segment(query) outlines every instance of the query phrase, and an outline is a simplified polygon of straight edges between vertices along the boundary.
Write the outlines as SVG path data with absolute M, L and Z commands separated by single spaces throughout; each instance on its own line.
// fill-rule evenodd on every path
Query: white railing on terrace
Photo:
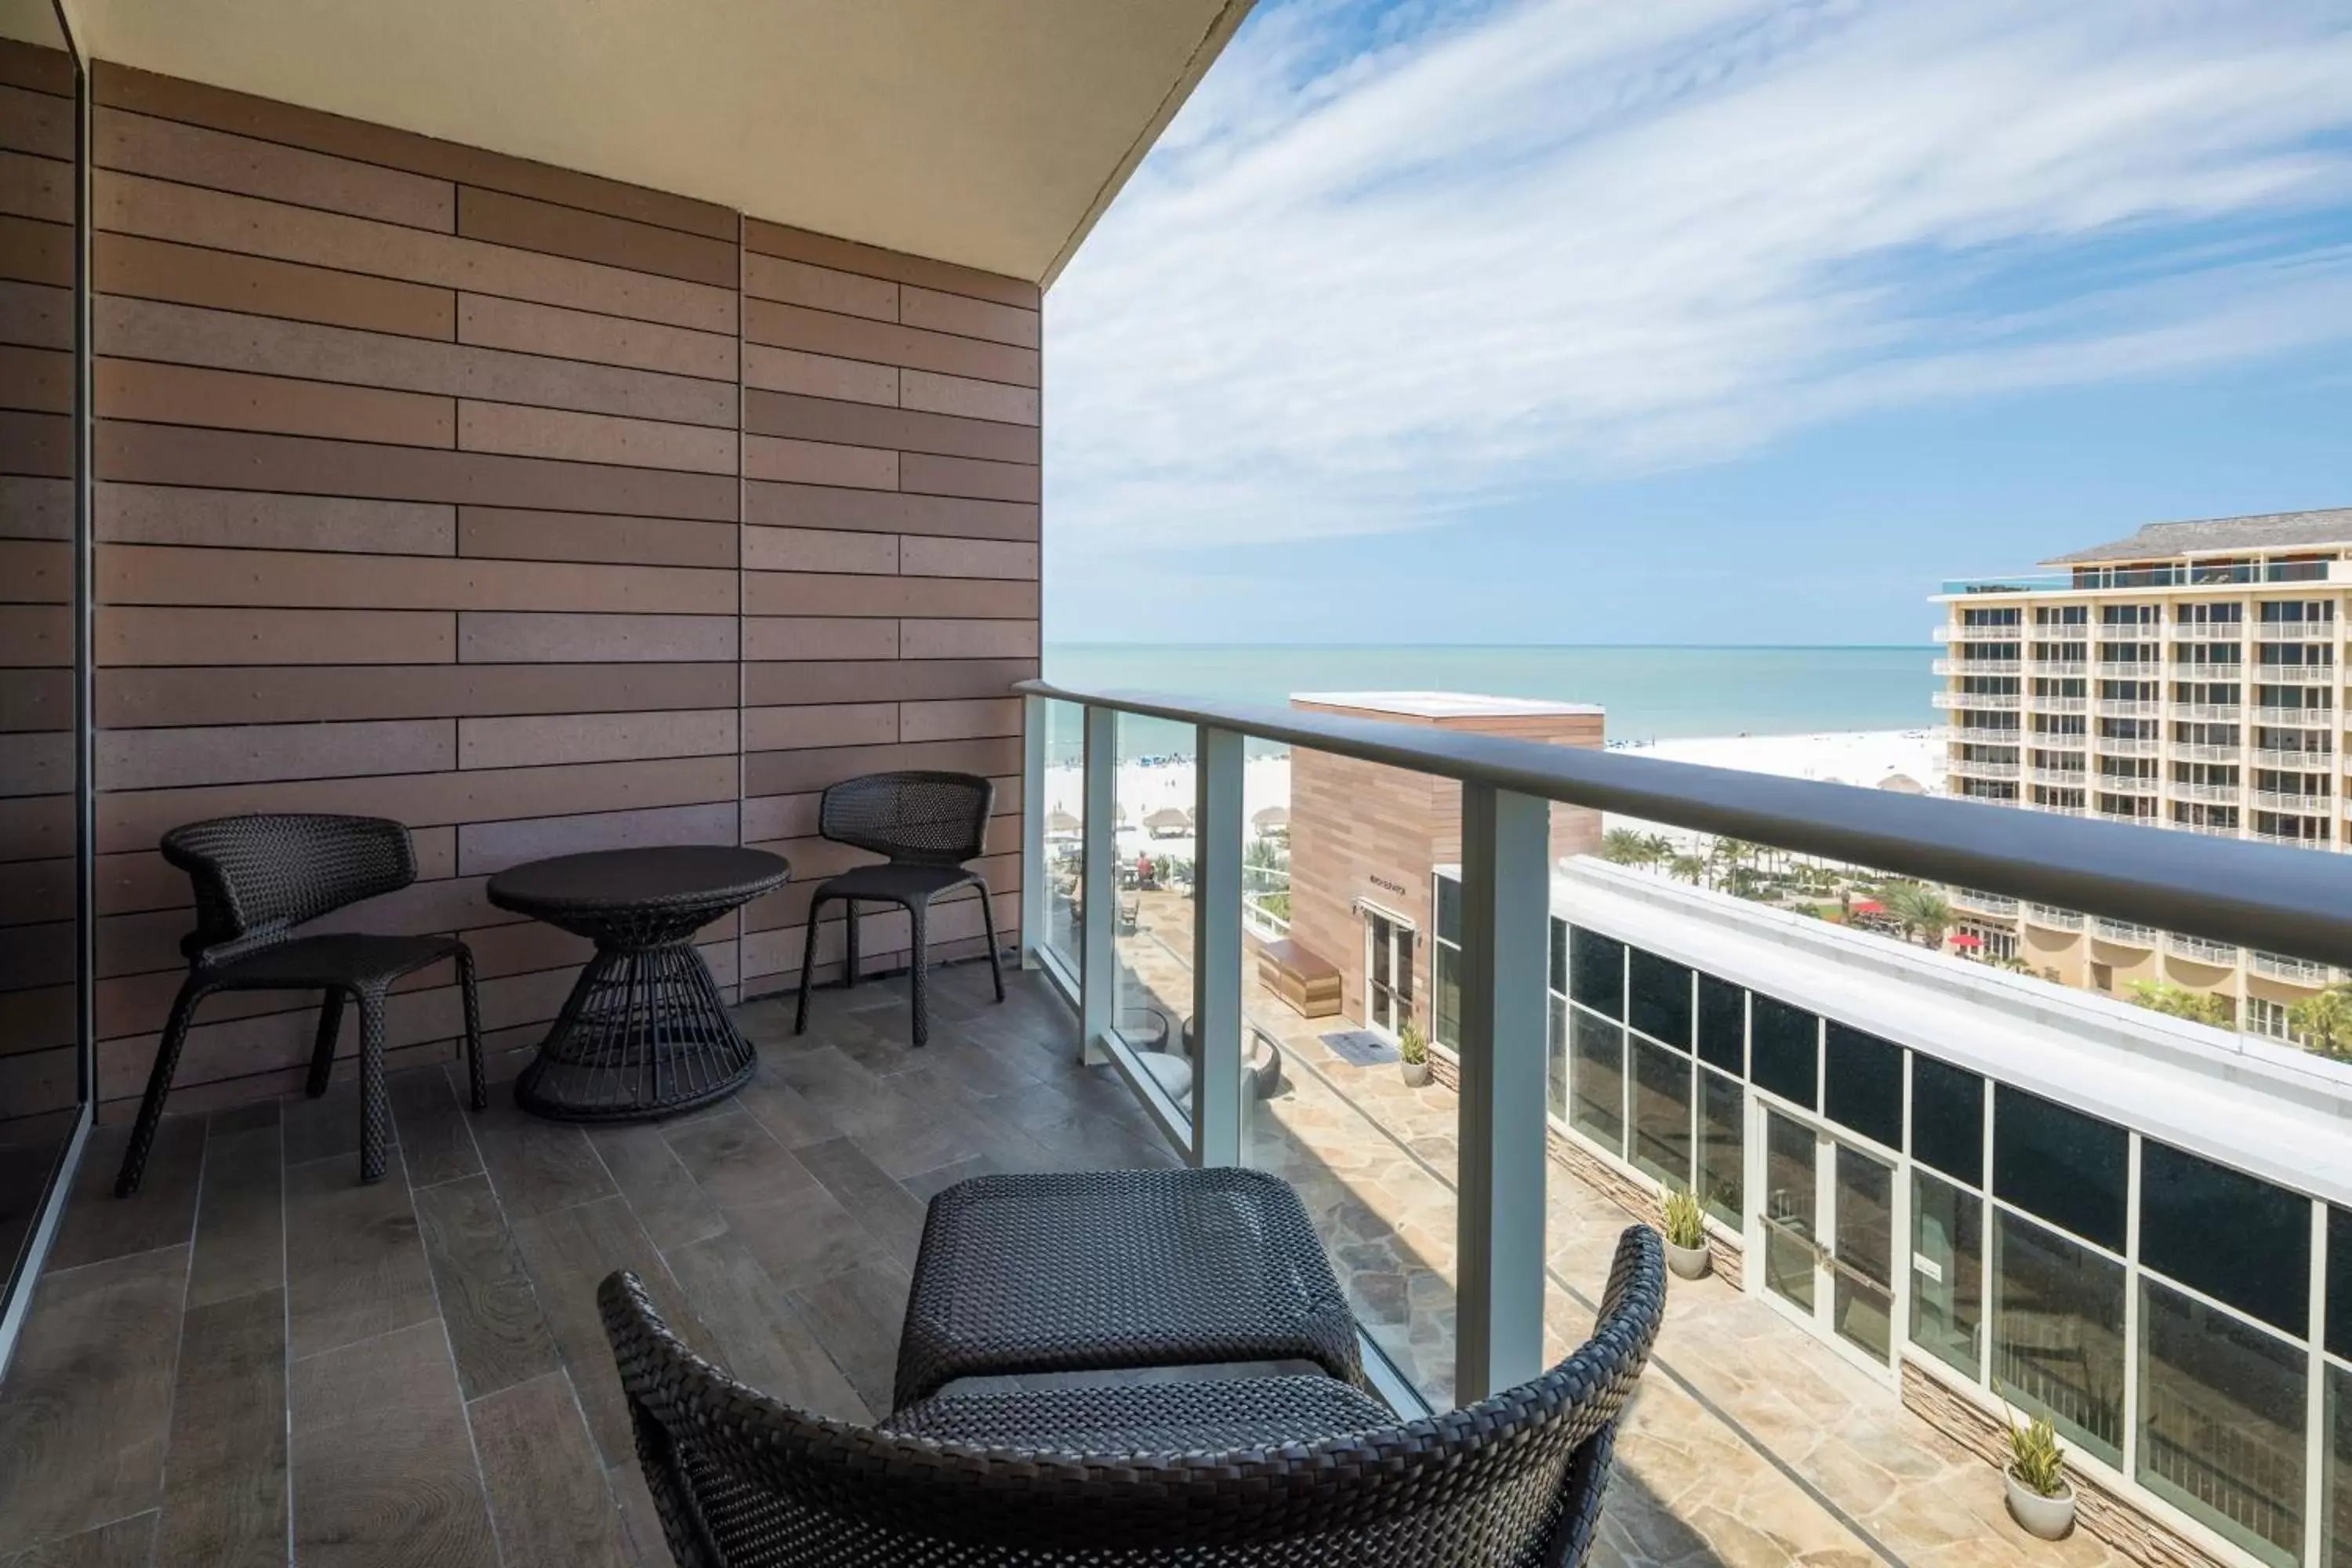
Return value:
M 2189 641 L 2238 641 L 2244 636 L 2244 622 L 2175 622 L 2168 628 L 2169 636 L 2175 639 Z
M 2124 811 L 2101 806 L 2091 814 L 2102 820 L 2115 822 L 2152 826 L 2157 825 L 2159 820 L 2154 811 Z
M 2086 781 L 2090 776 L 2086 770 L 2082 768 L 2067 769 L 2053 768 L 2036 765 L 2029 771 L 2032 782 L 2063 787 L 2084 787 Z
M 2103 717 L 2133 718 L 2152 718 L 2159 716 L 2163 710 L 2161 702 L 2154 700 L 2128 700 L 2099 699 L 2096 704 L 2096 712 Z
M 2242 756 L 2242 747 L 2235 745 L 2221 745 L 2199 742 L 2173 742 L 2168 744 L 2168 754 L 2175 760 L 2237 763 Z
M 2251 752 L 2252 765 L 2305 772 L 2333 773 L 2336 765 L 2336 756 L 2332 751 L 2289 751 L 2258 748 Z
M 2262 790 L 2253 792 L 2253 803 L 2258 808 L 2315 816 L 2328 816 L 2334 810 L 2334 801 L 2330 795 Z
M 2183 701 L 2170 703 L 2170 712 L 2175 718 L 2185 721 L 2234 722 L 2242 719 L 2243 711 L 2241 705 Z
M 2281 707 L 2265 705 L 2253 710 L 2254 722 L 2264 726 L 2308 729 L 2333 729 L 2336 721 L 2333 707 Z M 2236 710 L 2231 710 L 2231 716 L 2235 717 Z
M 2256 842 L 2305 850 L 2324 851 L 2333 849 L 2332 839 L 2327 837 L 2307 836 L 2297 833 L 2283 833 L 2252 828 L 2244 836 Z
M 2246 667 L 2246 679 L 2256 685 L 2329 685 L 2335 681 L 2337 668 L 2331 664 L 2257 664 Z
M 2237 963 L 2241 950 L 2233 945 L 2211 942 L 2206 939 L 2178 933 L 2166 933 L 2164 943 L 2167 951 L 2179 956 L 2200 963 L 2229 966 Z
M 2243 785 L 2237 784 L 2223 784 L 2174 780 L 2169 786 L 2169 792 L 2179 799 L 2209 803 L 2237 804 L 2242 797 Z
M 2100 736 L 2095 738 L 2095 748 L 2102 753 L 2113 756 L 2156 756 L 2159 752 L 2163 742 L 2153 737 L 2116 737 Z
M 2016 626 L 1992 626 L 1951 625 L 1948 623 L 1936 627 L 1933 638 L 1937 641 L 1986 642 L 2023 641 L 2026 628 Z
M 2087 815 L 2088 807 L 2084 805 L 2065 805 L 2030 801 L 2019 802 L 2027 810 L 2042 814 L 2080 817 Z
M 2054 713 L 2083 713 L 2088 711 L 2088 699 L 2081 696 L 2052 695 L 2038 694 L 2030 699 L 2030 706 L 2038 711 Z
M 1971 658 L 1937 658 L 1932 663 L 1932 673 L 1940 676 L 2009 676 L 2021 674 L 2022 666 L 2019 659 L 2010 658 L 1977 659 Z
M 2147 925 L 2099 917 L 2093 921 L 2093 931 L 2100 939 L 2124 945 L 2152 947 L 2156 944 L 2158 933 L 2155 928 Z
M 2081 912 L 2038 902 L 2029 902 L 2025 907 L 2025 918 L 2032 923 L 2050 929 L 2066 931 L 2081 931 L 2086 919 Z
M 2323 986 L 2329 983 L 2331 973 L 2328 965 L 2258 950 L 2251 955 L 2250 969 L 2256 974 L 2291 984 L 2311 986 Z
M 2038 658 L 2032 661 L 2033 669 L 2037 675 L 2054 678 L 2084 677 L 2088 672 L 2088 664 L 2082 659 Z
M 2185 821 L 2175 821 L 2168 825 L 2172 829 L 2200 836 L 2233 839 L 2242 837 L 2242 829 L 2236 826 Z
M 2116 774 L 2100 773 L 2089 775 L 2091 787 L 2111 793 L 2139 795 L 2152 795 L 2159 792 L 2164 783 L 2158 777 Z
M 1997 779 L 2014 779 L 2020 775 L 2020 764 L 2015 762 L 1997 762 L 1973 759 L 1955 758 L 1948 763 L 1948 771 L 1975 777 Z
M 2019 912 L 2020 901 L 2013 898 L 1976 889 L 1956 888 L 1949 890 L 1949 902 L 1957 908 L 1999 917 L 2013 917 Z
M 2097 674 L 2101 679 L 2159 681 L 2166 674 L 2164 665 L 2152 659 L 2145 662 L 2100 661 L 2097 666 Z
M 2014 693 L 1945 692 L 1932 693 L 1931 702 L 1934 707 L 1949 710 L 2015 710 L 2021 707 L 2021 697 Z
M 2336 624 L 2331 620 L 2278 622 L 2258 621 L 2248 623 L 2254 637 L 2263 641 L 2309 641 L 2334 640 Z

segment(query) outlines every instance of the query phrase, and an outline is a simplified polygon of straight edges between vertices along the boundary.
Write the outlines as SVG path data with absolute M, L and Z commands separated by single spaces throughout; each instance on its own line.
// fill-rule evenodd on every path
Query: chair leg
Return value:
M 813 900 L 806 920 L 803 961 L 800 975 L 794 1032 L 796 1036 L 804 1034 L 808 1017 L 809 1000 L 817 946 L 819 921 L 823 900 Z
M 917 898 L 907 905 L 910 918 L 912 951 L 911 967 L 912 1045 L 919 1048 L 926 1046 L 928 1037 L 927 991 L 928 952 L 927 947 L 928 900 Z
M 339 989 L 331 987 L 325 993 L 321 1003 L 314 1050 L 305 1088 L 306 1096 L 312 1099 L 323 1097 L 330 1086 L 333 1061 L 344 1003 L 344 994 Z
M 844 899 L 845 933 L 845 989 L 854 988 L 858 980 L 859 960 L 857 907 L 856 899 Z
M 184 983 L 174 1000 L 158 1047 L 145 1094 L 118 1173 L 115 1190 L 117 1198 L 128 1197 L 138 1190 L 195 1005 L 206 992 L 192 978 Z
M 995 999 L 1000 1004 L 1005 1000 L 1005 991 L 991 892 L 985 882 L 979 882 L 978 889 L 982 910 L 987 947 Z
M 391 1117 L 383 1064 L 385 1040 L 383 994 L 372 990 L 361 992 L 358 998 L 361 1025 L 360 1070 L 362 1109 L 362 1184 L 372 1184 L 382 1179 L 386 1170 Z
M 486 1110 L 488 1102 L 481 1041 L 476 961 L 469 948 L 460 947 L 457 961 L 464 1016 L 470 1107 L 477 1111 Z

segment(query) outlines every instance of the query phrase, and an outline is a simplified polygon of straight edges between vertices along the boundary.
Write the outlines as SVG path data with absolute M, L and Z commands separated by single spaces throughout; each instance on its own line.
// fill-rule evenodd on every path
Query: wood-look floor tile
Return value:
M 924 1224 L 925 1205 L 870 1159 L 854 1140 L 843 1138 L 806 1146 L 794 1155 L 843 1206 L 893 1255 L 910 1266 L 915 1260 Z
M 0 1552 L 18 1550 L 153 1509 L 159 1503 L 189 1251 L 183 1246 L 138 1252 L 68 1270 L 47 1270 L 35 1289 L 0 1403 Z
M 698 1186 L 722 1208 L 773 1201 L 816 1191 L 815 1178 L 755 1118 L 737 1117 L 698 1123 L 667 1134 L 668 1142 Z
M 792 1089 L 777 1080 L 764 1062 L 761 1070 L 737 1092 L 733 1102 L 789 1149 L 840 1135 L 840 1129 L 828 1116 Z
M 274 1288 L 190 1310 L 184 1321 L 165 1473 L 164 1500 L 154 1568 L 259 1568 L 285 1563 L 288 1536 L 287 1375 L 284 1291 Z M 275 1128 L 263 1130 L 275 1148 Z
M 279 1126 L 281 1118 L 281 1102 L 275 1099 L 215 1110 L 207 1115 L 207 1137 L 215 1141 L 241 1133 Z
M 498 1535 L 503 1568 L 625 1568 L 633 1557 L 622 1517 L 567 1375 L 559 1369 L 472 1402 L 467 1409 Z
M 294 1554 L 304 1568 L 497 1568 L 497 1555 L 465 1414 L 441 1324 L 433 1321 L 295 1362 L 291 1377 Z
M 774 1077 L 831 1120 L 838 1132 L 854 1137 L 876 1163 L 890 1173 L 925 1170 L 980 1152 L 949 1115 L 898 1091 L 890 1080 L 869 1072 L 834 1047 L 779 1058 L 773 1065 Z
M 677 1288 L 656 1247 L 622 1198 L 615 1196 L 509 1220 L 542 1312 L 585 1411 L 602 1458 L 608 1466 L 635 1458 L 635 1449 L 611 1350 L 596 1302 L 597 1287 L 614 1269 L 633 1270 L 644 1280 L 673 1331 L 690 1345 L 705 1339 L 700 1324 Z
M 490 1109 L 472 1118 L 475 1140 L 492 1184 L 510 1218 L 518 1218 L 613 1194 L 616 1189 L 581 1127 L 541 1120 L 523 1111 L 503 1094 L 493 1094 Z
M 479 1173 L 483 1167 L 467 1119 L 468 1114 L 441 1067 L 432 1066 L 390 1075 L 386 1085 L 412 1185 L 420 1188 Z
M 791 1301 L 870 1410 L 885 1414 L 891 1408 L 898 1348 L 910 1281 L 910 1271 L 894 1262 L 867 1265 L 791 1289 Z
M 285 1162 L 290 1166 L 339 1155 L 352 1159 L 355 1173 L 362 1133 L 360 1090 L 356 1079 L 348 1077 L 331 1084 L 327 1093 L 318 1099 L 298 1098 L 282 1100 L 280 1120 Z M 355 1021 L 347 1018 L 345 1028 L 356 1028 Z
M 287 1168 L 285 1179 L 288 1277 L 292 1354 L 299 1358 L 435 1319 L 438 1314 L 412 1198 L 395 1149 L 385 1179 L 373 1184 L 361 1184 L 355 1158 L 339 1154 Z
M 736 1236 L 727 1234 L 669 1251 L 667 1257 L 675 1277 L 710 1336 L 698 1352 L 724 1365 L 740 1381 L 798 1408 L 847 1421 L 868 1422 L 873 1415 L 781 1288 Z
M 112 1191 L 131 1129 L 126 1123 L 94 1128 L 85 1148 L 68 1205 L 46 1266 L 59 1270 L 161 1247 L 184 1246 L 191 1239 L 205 1147 L 205 1121 L 202 1116 L 167 1116 L 159 1126 L 139 1191 L 129 1198 L 116 1199 Z
M 668 1548 L 656 1508 L 636 1457 L 633 1456 L 606 1468 L 606 1478 L 623 1517 L 625 1538 L 629 1550 L 631 1568 L 675 1568 L 676 1559 Z
M 485 1177 L 478 1174 L 416 1190 L 414 1196 L 443 1320 L 447 1328 L 464 1394 L 470 1401 L 560 1369 L 561 1361 L 508 1224 Z
M 208 1142 L 199 1201 L 188 1300 L 191 1310 L 258 1291 L 281 1289 L 285 1275 L 282 1179 L 279 1130 L 274 1122 L 253 1130 L 223 1134 L 216 1131 Z
M 807 1192 L 779 1201 L 731 1206 L 724 1211 L 730 1234 L 738 1237 L 772 1279 L 788 1289 L 893 1258 L 890 1248 L 813 1179 Z
M 725 1223 L 715 1202 L 690 1175 L 664 1134 L 685 1130 L 678 1123 L 659 1125 L 643 1124 L 596 1128 L 589 1131 L 590 1141 L 613 1180 L 649 1234 L 667 1250 L 719 1233 Z M 698 1125 L 725 1118 L 705 1118 Z M 733 1120 L 749 1121 L 738 1113 Z
M 128 1519 L 114 1521 L 76 1535 L 21 1552 L 0 1557 L 0 1568 L 147 1568 L 153 1552 L 158 1515 L 152 1510 Z
M 929 1200 L 961 1182 L 977 1176 L 1005 1173 L 1007 1169 L 989 1154 L 982 1154 L 901 1178 L 900 1183 L 912 1195 L 928 1206 Z

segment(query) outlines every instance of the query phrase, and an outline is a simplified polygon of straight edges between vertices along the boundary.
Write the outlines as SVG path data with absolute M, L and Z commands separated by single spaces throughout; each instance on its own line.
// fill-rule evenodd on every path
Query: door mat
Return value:
M 1361 1068 L 1398 1061 L 1400 1058 L 1396 1047 L 1370 1029 L 1326 1033 L 1320 1036 L 1321 1041 L 1344 1060 Z

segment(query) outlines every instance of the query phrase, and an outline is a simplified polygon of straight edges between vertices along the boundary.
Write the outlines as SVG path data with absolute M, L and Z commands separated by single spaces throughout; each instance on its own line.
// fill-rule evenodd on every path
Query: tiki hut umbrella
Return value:
M 1045 821 L 1045 828 L 1048 833 L 1057 835 L 1076 833 L 1081 831 L 1083 826 L 1080 820 L 1067 812 L 1056 809 L 1048 813 Z
M 1143 819 L 1143 827 L 1154 837 L 1177 836 L 1188 830 L 1192 824 L 1190 814 L 1178 807 L 1167 806 L 1151 811 Z
M 1252 826 L 1261 834 L 1286 831 L 1290 824 L 1289 813 L 1284 806 L 1273 805 L 1262 809 L 1252 816 Z
M 1895 773 L 1881 780 L 1876 787 L 1880 789 L 1906 795 L 1923 795 L 1928 792 L 1919 782 L 1906 773 Z

